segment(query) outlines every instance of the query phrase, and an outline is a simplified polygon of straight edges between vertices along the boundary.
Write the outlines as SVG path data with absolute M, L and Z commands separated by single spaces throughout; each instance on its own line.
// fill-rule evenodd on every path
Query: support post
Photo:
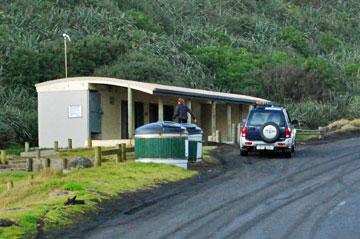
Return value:
M 129 86 L 128 89 L 128 138 L 131 139 L 133 138 L 134 130 L 134 111 L 133 94 L 132 90 Z
M 54 141 L 54 152 L 58 152 L 59 150 L 59 146 L 58 141 Z
M 149 103 L 145 102 L 144 105 L 144 124 L 148 124 L 150 120 L 149 119 Z
M 237 126 L 236 132 L 237 138 L 237 143 L 240 144 L 240 140 L 242 127 L 242 123 L 238 123 Z
M 212 139 L 214 140 L 216 137 L 216 102 L 214 101 L 212 102 L 211 119 L 211 131 Z
M 101 153 L 101 147 L 97 146 L 99 147 L 95 147 L 95 167 L 100 167 L 102 162 Z
M 27 164 L 26 162 L 27 166 L 27 170 L 28 172 L 32 172 L 33 170 L 33 159 L 31 158 L 27 158 Z
M 192 110 L 192 104 L 191 100 L 187 100 L 186 105 L 187 103 L 187 107 L 191 110 Z M 191 123 L 192 122 L 192 118 L 191 115 L 188 114 L 188 123 Z
M 221 143 L 221 134 L 219 130 L 216 130 L 215 137 L 215 142 L 217 143 Z
M 163 121 L 164 120 L 163 105 L 163 101 L 162 97 L 159 97 L 158 104 L 158 119 L 159 121 Z
M 1 150 L 1 160 L 0 160 L 2 164 L 7 164 L 7 160 L 6 151 L 5 150 Z
M 236 134 L 237 136 L 236 131 L 236 124 L 234 123 L 232 123 L 231 130 L 231 140 L 232 144 L 235 144 L 236 142 Z
M 227 104 L 227 137 L 228 141 L 232 142 L 232 112 L 231 105 L 229 104 Z
M 25 147 L 24 152 L 29 152 L 30 150 L 30 143 L 29 142 L 25 142 Z
M 70 137 L 68 140 L 68 149 L 71 150 L 72 148 L 72 140 Z
M 122 160 L 122 152 L 118 152 L 116 155 L 116 163 L 120 163 Z M 116 147 L 117 149 L 121 150 L 121 144 L 117 144 Z
M 123 161 L 126 161 L 126 145 L 124 142 L 122 145 L 121 143 L 122 156 L 123 157 L 121 157 Z

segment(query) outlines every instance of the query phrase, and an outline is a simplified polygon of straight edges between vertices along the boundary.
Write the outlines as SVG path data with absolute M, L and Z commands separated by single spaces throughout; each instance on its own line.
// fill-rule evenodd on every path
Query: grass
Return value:
M 204 146 L 203 149 L 203 157 L 202 161 L 206 163 L 213 164 L 219 163 L 219 160 L 212 156 L 211 153 L 211 152 L 217 148 L 217 146 Z
M 82 218 L 85 212 L 94 211 L 98 209 L 98 202 L 106 199 L 119 197 L 119 193 L 130 192 L 142 189 L 150 189 L 156 187 L 161 183 L 172 182 L 192 177 L 198 173 L 194 171 L 188 171 L 175 166 L 160 164 L 128 162 L 118 164 L 111 161 L 105 163 L 99 168 L 93 168 L 78 170 L 74 170 L 69 173 L 64 175 L 61 171 L 48 170 L 37 173 L 31 173 L 35 176 L 32 181 L 27 178 L 30 173 L 6 173 L 0 174 L 0 217 L 12 219 L 19 223 L 19 227 L 0 228 L 0 238 L 33 238 L 36 234 L 38 221 L 44 222 L 44 231 L 62 228 Z M 78 198 L 86 201 L 86 205 L 64 206 L 65 199 L 76 194 Z M 14 181 L 14 188 L 9 191 L 6 188 L 6 183 L 10 180 Z M 90 152 L 86 151 L 78 151 L 86 155 Z
M 51 156 L 49 157 L 54 158 L 67 158 L 69 159 L 79 157 L 83 157 L 90 158 L 94 157 L 95 154 L 94 149 L 82 148 L 77 148 L 79 149 L 74 149 L 67 151 L 63 151 L 58 153 Z M 134 153 L 127 153 L 127 160 L 131 160 L 135 159 L 135 157 Z M 110 159 L 112 160 L 116 158 L 116 155 L 111 155 L 109 156 L 103 156 L 104 159 Z M 102 147 L 102 151 L 112 149 L 114 149 L 114 147 Z
M 15 144 L 17 145 L 12 145 L 12 146 L 6 149 L 6 153 L 11 156 L 16 156 L 20 155 L 20 153 L 24 151 L 24 146 L 19 144 Z
M 297 133 L 296 136 L 296 140 L 298 143 L 302 143 L 308 141 L 308 140 L 317 139 L 318 137 L 318 135 L 312 134 L 305 134 Z

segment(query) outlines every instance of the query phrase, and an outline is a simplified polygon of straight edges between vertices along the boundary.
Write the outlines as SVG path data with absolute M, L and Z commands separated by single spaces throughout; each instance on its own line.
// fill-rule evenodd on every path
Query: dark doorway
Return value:
M 174 112 L 174 107 L 170 105 L 164 105 L 164 121 L 170 121 L 174 120 L 172 119 Z
M 144 125 L 144 103 L 140 102 L 135 102 L 135 128 L 139 127 L 143 125 Z
M 128 137 L 128 105 L 127 101 L 121 101 L 121 138 L 123 139 L 127 139 Z
M 90 133 L 93 134 L 101 133 L 101 119 L 102 115 L 101 104 L 101 98 L 100 94 L 96 91 L 90 91 L 90 112 L 89 127 Z
M 121 101 L 121 123 L 122 121 L 121 128 L 121 138 L 123 139 L 127 139 L 129 135 L 128 134 L 128 102 L 126 101 Z M 141 102 L 135 102 L 135 107 L 134 111 L 135 117 L 135 128 L 139 127 L 143 125 L 144 125 L 144 104 Z
M 158 120 L 158 105 L 156 104 L 150 104 L 149 107 L 149 120 L 150 124 L 152 122 L 157 122 Z

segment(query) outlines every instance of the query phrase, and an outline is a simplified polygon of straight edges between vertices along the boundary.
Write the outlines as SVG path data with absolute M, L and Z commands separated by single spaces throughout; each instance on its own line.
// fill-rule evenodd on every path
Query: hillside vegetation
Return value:
M 33 85 L 38 82 L 64 77 L 64 65 L 62 33 L 66 32 L 72 37 L 69 46 L 69 76 L 101 75 L 142 81 L 208 89 L 252 95 L 269 99 L 288 106 L 293 118 L 298 118 L 307 127 L 316 127 L 340 118 L 360 117 L 360 97 L 357 96 L 360 90 L 360 29 L 358 25 L 360 18 L 360 2 L 356 0 L 339 1 L 335 0 L 174 0 L 137 1 L 133 0 L 31 0 L 2 0 L 0 6 L 0 143 L 30 140 L 36 140 L 36 94 Z

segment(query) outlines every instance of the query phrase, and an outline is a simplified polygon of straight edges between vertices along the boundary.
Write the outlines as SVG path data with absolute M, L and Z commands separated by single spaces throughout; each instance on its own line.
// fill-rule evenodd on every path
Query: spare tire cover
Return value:
M 276 141 L 279 137 L 280 133 L 280 129 L 278 125 L 276 123 L 272 122 L 267 122 L 269 123 L 266 123 L 261 127 L 260 132 L 261 137 L 263 140 L 264 141 L 268 143 L 272 143 Z

